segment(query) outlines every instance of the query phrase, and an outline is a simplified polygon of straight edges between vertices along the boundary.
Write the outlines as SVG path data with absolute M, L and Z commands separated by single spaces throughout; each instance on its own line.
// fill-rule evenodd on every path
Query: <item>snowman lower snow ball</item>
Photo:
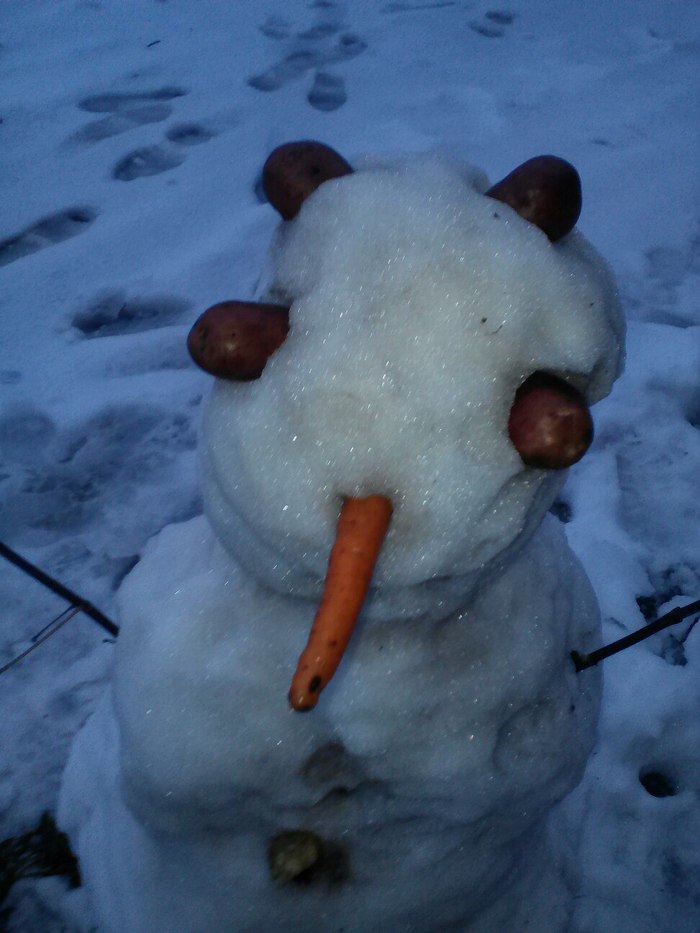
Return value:
M 320 143 L 300 142 L 276 148 L 265 164 L 262 185 L 281 216 L 257 302 L 224 302 L 203 313 L 189 336 L 193 360 L 217 378 L 204 415 L 200 448 L 205 516 L 164 528 L 119 591 L 120 629 L 111 688 L 75 741 L 62 788 L 59 817 L 78 854 L 100 931 L 356 933 L 370 931 L 564 931 L 577 885 L 555 806 L 579 781 L 594 740 L 602 686 L 597 669 L 576 673 L 569 652 L 599 643 L 599 613 L 591 587 L 550 510 L 570 466 L 583 455 L 593 436 L 588 406 L 606 395 L 622 366 L 624 327 L 610 271 L 574 226 L 580 209 L 579 177 L 568 163 L 549 155 L 530 160 L 491 188 L 480 170 L 438 154 L 364 158 L 351 165 Z

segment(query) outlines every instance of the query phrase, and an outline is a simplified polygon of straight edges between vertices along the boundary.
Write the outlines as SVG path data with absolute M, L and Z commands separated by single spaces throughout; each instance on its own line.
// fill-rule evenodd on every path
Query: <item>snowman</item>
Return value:
M 567 929 L 577 882 L 557 804 L 578 784 L 594 741 L 602 687 L 597 669 L 577 673 L 569 653 L 597 645 L 601 626 L 595 596 L 551 509 L 570 466 L 583 456 L 592 439 L 591 405 L 608 393 L 622 366 L 624 327 L 614 284 L 604 261 L 574 227 L 580 210 L 580 179 L 570 164 L 549 155 L 531 159 L 492 187 L 480 170 L 440 153 L 358 158 L 352 164 L 321 143 L 297 142 L 276 148 L 265 163 L 262 186 L 281 217 L 255 301 L 225 301 L 204 312 L 188 337 L 194 361 L 216 378 L 202 419 L 200 459 L 205 516 L 162 530 L 121 587 L 114 680 L 74 744 L 62 786 L 59 821 L 70 834 L 101 931 L 352 933 L 363 931 L 556 933 Z

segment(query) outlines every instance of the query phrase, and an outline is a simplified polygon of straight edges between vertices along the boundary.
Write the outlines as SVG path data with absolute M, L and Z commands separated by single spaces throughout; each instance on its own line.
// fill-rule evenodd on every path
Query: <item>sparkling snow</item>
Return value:
M 3 186 L 0 246 L 5 354 L 0 369 L 0 531 L 3 539 L 114 616 L 118 586 L 137 560 L 168 542 L 172 529 L 149 545 L 151 536 L 178 521 L 204 546 L 185 563 L 189 574 L 216 573 L 222 554 L 205 534 L 196 476 L 196 433 L 209 380 L 188 362 L 184 338 L 198 313 L 216 300 L 254 296 L 277 217 L 259 198 L 259 171 L 269 150 L 290 138 L 321 138 L 352 160 L 358 153 L 442 150 L 484 166 L 493 181 L 540 151 L 572 160 L 583 178 L 584 208 L 579 227 L 613 266 L 628 321 L 628 365 L 609 398 L 595 406 L 596 442 L 573 470 L 554 506 L 569 542 L 586 569 L 602 608 L 604 642 L 639 627 L 648 617 L 698 598 L 700 411 L 697 285 L 697 107 L 694 90 L 700 35 L 697 7 L 691 2 L 563 5 L 534 2 L 496 10 L 474 3 L 291 3 L 77 2 L 26 0 L 2 4 L 3 46 L 0 50 Z M 571 930 L 695 931 L 700 925 L 700 746 L 697 630 L 690 620 L 604 663 L 605 689 L 599 739 L 581 784 L 563 810 L 558 832 L 582 881 Z M 0 790 L 2 839 L 28 830 L 45 810 L 54 812 L 71 739 L 100 702 L 115 649 L 87 619 L 80 617 L 2 679 Z M 88 930 L 93 920 L 83 894 L 50 877 L 17 882 L 6 923 L 12 931 Z M 5 609 L 0 662 L 18 654 L 62 604 L 6 564 L 0 570 Z M 639 780 L 650 772 L 665 776 L 674 794 L 653 797 Z M 144 573 L 137 569 L 118 597 L 138 599 Z M 207 868 L 181 853 L 188 886 Z M 300 626 L 279 635 L 293 664 Z M 347 748 L 363 735 L 347 708 Z M 430 772 L 430 781 L 449 781 L 453 760 Z M 104 732 L 100 748 L 114 750 L 113 736 Z M 124 821 L 124 840 L 140 829 Z M 272 689 L 252 678 L 250 690 Z

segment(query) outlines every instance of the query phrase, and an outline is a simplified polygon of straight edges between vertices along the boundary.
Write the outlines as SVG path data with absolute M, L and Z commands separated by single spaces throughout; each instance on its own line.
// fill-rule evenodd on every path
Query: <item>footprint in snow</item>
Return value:
M 142 484 L 156 483 L 162 474 L 175 466 L 182 454 L 194 451 L 197 433 L 191 415 L 157 408 L 152 405 L 124 404 L 107 407 L 81 425 L 62 431 L 40 410 L 15 409 L 0 419 L 0 460 L 4 482 L 0 481 L 0 536 L 20 545 L 49 540 L 95 527 L 123 507 L 124 491 Z M 30 453 L 19 462 L 16 453 L 22 444 Z M 14 462 L 7 458 L 8 448 L 14 457 Z
M 650 248 L 644 252 L 645 266 L 644 275 L 622 279 L 623 293 L 631 314 L 636 319 L 683 329 L 695 327 L 698 323 L 697 302 L 694 297 L 697 290 L 694 283 L 700 270 L 700 233 L 680 249 L 662 244 Z
M 324 72 L 317 72 L 311 89 L 307 97 L 311 106 L 318 110 L 327 112 L 335 110 L 342 106 L 347 101 L 344 78 Z
M 267 18 L 263 24 L 259 26 L 259 31 L 266 37 L 275 40 L 280 40 L 288 38 L 291 33 L 291 26 L 284 18 L 272 15 Z
M 112 175 L 116 180 L 127 181 L 161 174 L 177 167 L 185 161 L 185 154 L 181 151 L 181 147 L 190 147 L 207 142 L 216 135 L 211 129 L 197 123 L 187 123 L 173 126 L 165 133 L 166 143 L 138 148 L 124 156 L 113 168 Z
M 167 86 L 158 89 L 125 93 L 107 93 L 88 96 L 78 101 L 78 107 L 83 111 L 108 115 L 91 122 L 76 131 L 71 138 L 72 142 L 90 144 L 110 138 L 138 127 L 167 120 L 174 113 L 170 101 L 188 95 L 189 90 L 175 86 Z M 182 146 L 190 146 L 209 141 L 215 134 L 209 128 L 192 123 L 173 126 L 166 134 L 167 143 L 140 147 L 126 154 L 113 168 L 112 175 L 117 180 L 126 181 L 161 174 L 177 167 L 184 161 L 184 156 L 178 149 Z
M 381 9 L 381 12 L 388 13 L 409 12 L 438 9 L 446 7 L 451 7 L 455 5 L 455 0 L 436 0 L 436 2 L 417 3 L 399 2 L 393 2 L 385 4 Z
M 266 37 L 284 43 L 283 52 L 280 58 L 265 70 L 249 77 L 246 82 L 250 87 L 263 92 L 277 91 L 300 79 L 310 71 L 315 71 L 313 83 L 307 95 L 308 102 L 316 109 L 323 111 L 332 111 L 342 106 L 347 98 L 343 77 L 332 75 L 326 69 L 330 66 L 347 61 L 363 53 L 368 46 L 361 37 L 350 31 L 344 31 L 339 5 L 329 0 L 311 5 L 319 10 L 317 22 L 304 30 L 294 33 L 288 21 L 280 17 L 270 16 L 259 28 Z
M 160 145 L 154 145 L 137 149 L 128 154 L 117 163 L 113 170 L 113 177 L 118 180 L 129 181 L 139 178 L 161 174 L 179 166 L 184 160 L 184 155 Z
M 487 38 L 500 38 L 506 35 L 506 27 L 511 25 L 515 19 L 515 15 L 507 11 L 493 10 L 485 13 L 483 20 L 477 21 L 472 21 L 469 25 L 472 30 Z
M 172 106 L 167 102 L 186 95 L 188 91 L 178 87 L 165 87 L 157 90 L 131 93 L 111 93 L 88 96 L 79 101 L 78 108 L 84 111 L 94 113 L 105 113 L 111 115 L 92 121 L 72 134 L 71 141 L 86 144 L 94 143 L 120 134 L 136 127 L 166 120 L 172 113 Z
M 172 108 L 167 104 L 154 104 L 149 106 L 136 107 L 103 119 L 93 121 L 74 133 L 70 139 L 74 142 L 88 144 L 101 141 L 131 130 L 135 127 L 164 121 L 172 114 Z
M 128 297 L 124 291 L 116 290 L 99 293 L 88 306 L 74 315 L 71 324 L 87 339 L 129 334 L 166 327 L 177 322 L 190 308 L 190 303 L 179 298 L 167 295 L 153 295 L 145 298 L 139 297 Z
M 356 57 L 366 50 L 367 45 L 361 38 L 351 33 L 345 33 L 329 48 L 310 48 L 297 45 L 280 60 L 262 73 L 251 76 L 247 81 L 248 85 L 260 91 L 276 91 L 299 79 L 311 69 L 339 63 Z M 305 40 L 303 45 L 318 44 L 317 40 Z
M 167 131 L 166 138 L 172 142 L 180 145 L 189 146 L 201 144 L 213 138 L 215 134 L 210 130 L 203 126 L 193 123 L 175 125 Z
M 122 289 L 99 292 L 86 307 L 74 314 L 70 323 L 84 339 L 92 339 L 124 336 L 167 328 L 181 323 L 191 309 L 191 304 L 183 299 L 165 294 L 154 294 L 146 297 L 138 296 L 128 296 Z M 159 337 L 156 345 L 151 342 L 135 344 L 129 341 L 127 354 L 107 364 L 105 374 L 109 376 L 121 376 L 184 369 L 192 364 L 181 332 L 178 328 L 172 335 L 168 334 Z
M 76 206 L 44 217 L 13 236 L 0 241 L 0 266 L 9 264 L 25 256 L 29 255 L 73 237 L 87 230 L 99 215 L 90 207 Z
M 90 112 L 109 113 L 127 111 L 137 105 L 149 102 L 167 101 L 187 95 L 188 91 L 179 87 L 165 87 L 152 91 L 147 91 L 127 93 L 109 93 L 90 96 L 83 99 L 79 102 L 80 109 Z
M 172 127 L 165 133 L 167 143 L 138 148 L 124 156 L 114 167 L 112 174 L 115 179 L 125 181 L 161 174 L 177 167 L 185 161 L 185 154 L 181 151 L 181 147 L 190 147 L 204 143 L 212 139 L 217 134 L 205 126 L 194 123 L 183 123 Z

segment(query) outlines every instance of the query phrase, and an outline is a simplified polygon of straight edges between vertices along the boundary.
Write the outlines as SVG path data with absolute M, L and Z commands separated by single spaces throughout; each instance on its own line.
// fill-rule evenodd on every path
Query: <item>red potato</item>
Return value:
M 259 378 L 269 358 L 285 340 L 289 330 L 289 308 L 278 305 L 251 302 L 229 301 L 212 306 L 200 316 L 189 333 L 187 345 L 194 362 L 207 373 L 219 378 L 241 381 L 253 380 Z
M 271 205 L 277 210 L 284 220 L 291 220 L 297 215 L 304 201 L 325 181 L 352 173 L 352 168 L 346 160 L 330 147 L 315 141 L 306 140 L 287 143 L 276 148 L 268 157 L 263 168 L 262 181 L 264 191 Z
M 507 204 L 526 220 L 536 225 L 553 241 L 559 240 L 573 229 L 579 217 L 582 203 L 580 178 L 576 170 L 570 163 L 556 156 L 542 155 L 526 161 L 486 192 L 488 196 Z
M 372 495 L 365 498 L 348 497 L 344 500 L 336 530 L 336 536 L 329 560 L 322 599 L 315 617 L 306 646 L 299 659 L 288 695 L 290 706 L 297 711 L 308 711 L 316 705 L 320 693 L 331 679 L 341 661 L 359 616 L 392 515 L 392 503 L 384 495 Z
M 508 423 L 509 437 L 526 465 L 546 469 L 563 469 L 580 460 L 593 440 L 593 425 L 590 413 L 584 398 L 579 391 L 559 377 L 543 372 L 535 372 L 517 390 Z

